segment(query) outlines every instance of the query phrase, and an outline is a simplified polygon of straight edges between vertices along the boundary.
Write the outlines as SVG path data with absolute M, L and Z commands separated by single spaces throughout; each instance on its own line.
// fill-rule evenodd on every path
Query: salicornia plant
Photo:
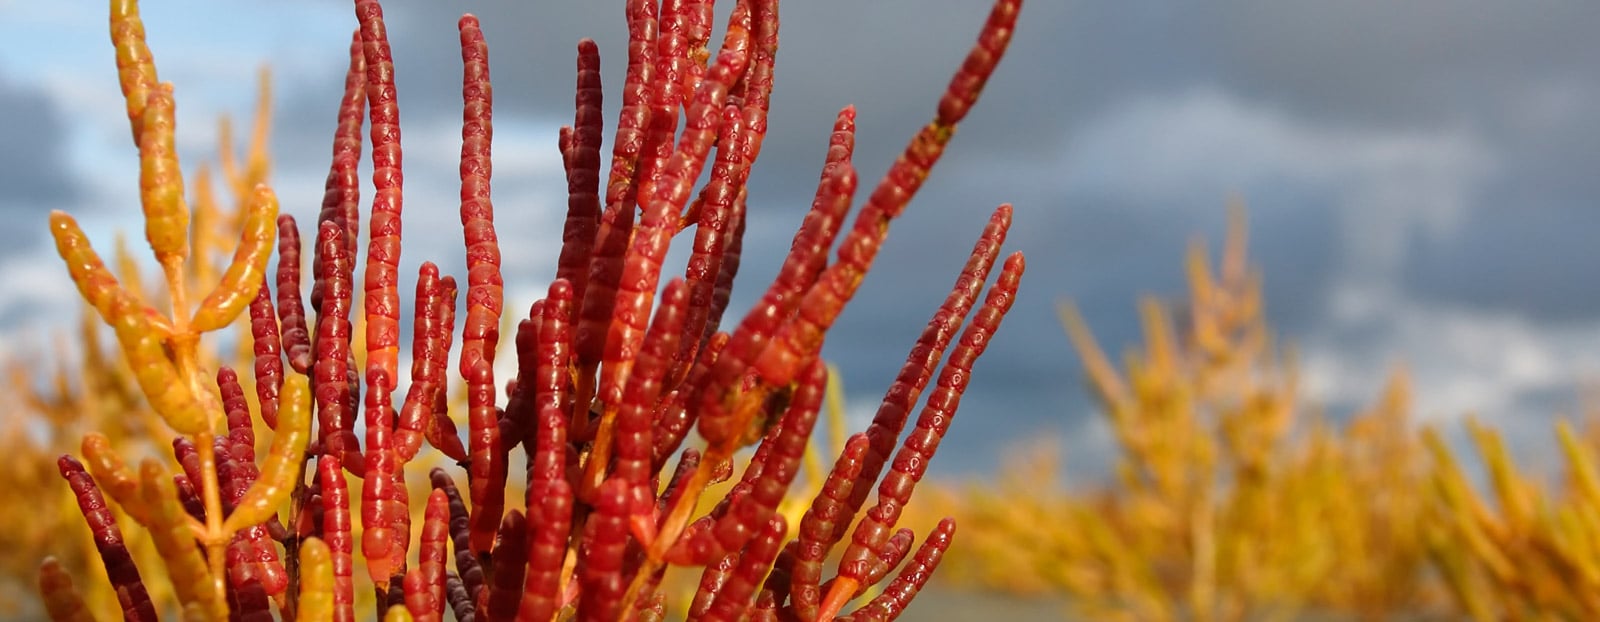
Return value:
M 558 136 L 570 195 L 556 279 L 515 328 L 516 373 L 501 401 L 493 368 L 505 311 L 491 191 L 492 98 L 486 43 L 474 16 L 459 20 L 464 75 L 460 213 L 467 255 L 462 283 L 423 261 L 410 311 L 411 383 L 398 400 L 401 329 L 402 148 L 393 66 L 379 2 L 361 0 L 321 213 L 305 240 L 265 184 L 249 190 L 234 260 L 203 296 L 190 291 L 191 221 L 174 142 L 174 88 L 159 81 L 134 0 L 111 0 L 111 33 L 134 142 L 139 149 L 146 238 L 166 276 L 167 312 L 117 280 L 70 215 L 52 213 L 50 230 L 80 292 L 113 330 L 151 408 L 180 436 L 172 443 L 180 474 L 153 458 L 130 467 L 104 435 L 86 435 L 80 459 L 63 455 L 57 466 L 77 496 L 127 620 L 158 617 L 108 499 L 151 533 L 186 619 L 355 619 L 355 560 L 362 559 L 383 619 L 440 619 L 447 604 L 457 620 L 660 619 L 666 608 L 662 579 L 670 565 L 704 569 L 687 614 L 694 619 L 833 619 L 852 600 L 883 583 L 883 590 L 847 619 L 893 619 L 922 587 L 952 541 L 954 522 L 943 521 L 917 545 L 898 520 L 958 407 L 973 365 L 1013 302 L 1025 262 L 1014 253 L 979 302 L 1011 221 L 1010 207 L 996 209 L 949 296 L 923 331 L 868 430 L 850 438 L 798 526 L 776 511 L 798 471 L 829 376 L 818 356 L 827 331 L 859 286 L 888 232 L 939 157 L 1007 47 L 1021 1 L 999 0 L 936 110 L 845 228 L 856 185 L 853 107 L 839 112 L 813 202 L 775 279 L 732 331 L 719 330 L 743 247 L 748 174 L 763 144 L 778 36 L 778 0 L 737 0 L 716 54 L 709 53 L 712 1 L 628 0 L 629 47 L 623 101 L 604 187 L 599 51 L 591 40 L 578 43 L 575 121 Z M 231 368 L 209 369 L 198 348 L 203 335 L 231 326 L 247 315 L 254 391 Z M 404 466 L 421 456 L 424 443 L 467 469 L 465 497 L 448 470 L 433 468 L 421 526 L 413 526 Z M 87 620 L 87 608 L 59 564 L 45 560 L 39 587 L 53 619 Z M 360 226 L 358 163 L 366 150 L 374 167 L 364 271 L 357 280 Z M 450 413 L 448 353 L 457 338 L 466 397 L 466 443 Z M 708 514 L 695 516 L 707 486 L 733 476 L 736 451 L 757 446 L 736 485 Z M 692 253 L 682 277 L 660 283 L 665 254 L 674 238 L 693 227 Z M 511 452 L 520 444 L 527 459 L 523 499 L 506 499 Z M 256 457 L 255 416 L 275 431 L 269 451 Z M 909 435 L 899 442 L 913 408 L 931 381 L 934 386 Z M 303 287 L 301 257 L 309 243 L 311 287 Z M 842 543 L 837 572 L 825 580 L 825 562 Z M 693 191 L 709 160 L 709 183 Z M 684 449 L 691 427 L 702 443 Z
M 1081 620 L 1141 622 L 1235 622 L 1324 616 L 1348 620 L 1426 619 L 1446 608 L 1429 564 L 1425 528 L 1432 512 L 1427 491 L 1427 452 L 1409 417 L 1409 382 L 1398 372 L 1370 407 L 1339 422 L 1323 417 L 1303 396 L 1300 369 L 1278 346 L 1265 315 L 1260 271 L 1249 263 L 1243 211 L 1235 211 L 1219 265 L 1196 243 L 1187 260 L 1188 292 L 1175 304 L 1149 296 L 1140 306 L 1145 342 L 1114 364 L 1072 306 L 1064 304 L 1061 315 L 1119 451 L 1107 482 L 1074 490 L 1064 487 L 1049 453 L 1016 451 L 998 481 L 958 494 L 933 495 L 936 509 L 959 517 L 968 536 L 950 561 L 961 577 L 991 589 L 1064 594 Z
M 1555 425 L 1566 467 L 1558 486 L 1518 467 L 1500 432 L 1470 418 L 1466 424 L 1487 475 L 1493 499 L 1473 485 L 1472 478 L 1436 428 L 1423 430 L 1423 439 L 1433 457 L 1430 520 L 1424 533 L 1426 545 L 1463 618 L 1478 621 L 1535 619 L 1564 620 L 1592 619 L 1600 613 L 1600 597 L 1594 589 L 1600 582 L 1600 469 L 1597 465 L 1594 421 L 1592 415 L 1586 427 L 1576 429 L 1564 419 Z

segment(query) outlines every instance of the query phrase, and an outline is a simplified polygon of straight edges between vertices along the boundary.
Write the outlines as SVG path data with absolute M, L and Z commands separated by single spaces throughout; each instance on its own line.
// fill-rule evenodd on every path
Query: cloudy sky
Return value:
M 1015 441 L 1044 434 L 1061 439 L 1075 478 L 1094 478 L 1110 454 L 1107 434 L 1080 387 L 1078 364 L 1053 317 L 1056 301 L 1075 299 L 1104 344 L 1117 351 L 1138 339 L 1133 311 L 1138 295 L 1181 293 L 1184 246 L 1197 234 L 1220 240 L 1230 194 L 1250 204 L 1253 255 L 1265 266 L 1269 317 L 1302 358 L 1313 400 L 1336 411 L 1364 402 L 1396 363 L 1410 365 L 1425 421 L 1452 421 L 1471 411 L 1506 428 L 1530 458 L 1549 445 L 1551 416 L 1577 408 L 1581 388 L 1600 372 L 1600 252 L 1591 240 L 1600 227 L 1600 72 L 1600 5 L 1575 2 L 1504 3 L 1479 0 L 1182 3 L 1034 0 L 1025 6 L 1012 49 L 925 189 L 893 231 L 874 272 L 832 334 L 826 353 L 845 370 L 852 409 L 867 417 L 925 319 L 941 300 L 990 210 L 1001 201 L 1017 204 L 1010 247 L 1030 256 L 1023 295 L 983 361 L 936 469 L 948 473 L 988 470 Z M 620 2 L 502 0 L 389 6 L 407 155 L 407 266 L 430 257 L 460 275 L 455 173 L 460 114 L 456 17 L 470 9 L 485 22 L 496 89 L 495 200 L 508 269 L 508 307 L 526 308 L 552 275 L 564 198 L 554 130 L 571 119 L 573 45 L 583 35 L 600 42 L 611 124 L 626 50 Z M 13 357 L 37 351 L 77 304 L 43 233 L 47 210 L 69 209 L 106 249 L 115 230 L 136 231 L 136 164 L 118 92 L 103 3 L 0 2 L 0 210 L 15 227 L 0 230 L 0 350 Z M 980 1 L 813 0 L 786 3 L 770 134 L 750 183 L 754 218 L 733 311 L 741 311 L 775 270 L 783 248 L 809 199 L 833 114 L 846 103 L 859 107 L 858 165 L 864 180 L 877 180 L 908 137 L 922 124 L 988 10 Z M 349 3 L 302 0 L 244 6 L 182 0 L 147 4 L 144 15 L 162 79 L 176 83 L 181 153 L 187 167 L 214 156 L 215 118 L 250 113 L 256 67 L 268 63 L 275 74 L 274 180 L 287 210 L 306 221 L 316 214 L 353 18 Z

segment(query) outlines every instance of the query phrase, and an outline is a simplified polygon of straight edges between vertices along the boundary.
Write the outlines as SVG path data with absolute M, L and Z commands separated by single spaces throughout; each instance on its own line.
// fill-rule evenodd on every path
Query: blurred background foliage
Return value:
M 1120 450 L 1113 482 L 1073 492 L 1060 485 L 1057 446 L 1045 441 L 1025 446 L 998 472 L 998 483 L 945 491 L 941 507 L 960 519 L 967 540 L 953 551 L 952 577 L 991 589 L 1040 594 L 1064 593 L 1083 617 L 1099 620 L 1293 620 L 1312 613 L 1338 612 L 1354 619 L 1384 619 L 1391 614 L 1419 615 L 1447 609 L 1431 574 L 1421 529 L 1425 514 L 1426 455 L 1408 417 L 1409 388 L 1403 371 L 1396 371 L 1384 393 L 1365 411 L 1344 422 L 1332 422 L 1304 404 L 1292 355 L 1277 347 L 1263 316 L 1260 275 L 1248 265 L 1243 208 L 1234 208 L 1233 225 L 1218 268 L 1214 270 L 1203 245 L 1195 244 L 1188 257 L 1189 293 L 1180 303 L 1148 297 L 1138 306 L 1145 329 L 1145 346 L 1128 353 L 1120 369 L 1107 357 L 1071 303 L 1059 311 Z

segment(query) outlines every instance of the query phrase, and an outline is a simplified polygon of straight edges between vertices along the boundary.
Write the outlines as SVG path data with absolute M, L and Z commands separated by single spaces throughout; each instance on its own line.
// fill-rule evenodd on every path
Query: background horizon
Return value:
M 1560 3 L 1518 8 L 1479 0 L 1297 6 L 1240 0 L 1205 6 L 1026 2 L 1010 52 L 922 191 L 893 229 L 875 268 L 833 332 L 824 354 L 843 371 L 855 430 L 864 425 L 922 326 L 947 292 L 988 213 L 1002 201 L 1017 206 L 1007 251 L 1024 250 L 1030 263 L 1018 302 L 983 359 L 933 472 L 951 476 L 993 472 L 1007 448 L 1031 438 L 1059 438 L 1070 482 L 1102 477 L 1114 452 L 1108 430 L 1082 388 L 1080 363 L 1054 317 L 1057 300 L 1073 299 L 1112 356 L 1138 342 L 1137 296 L 1184 294 L 1182 259 L 1195 236 L 1220 249 L 1230 195 L 1249 204 L 1251 258 L 1264 272 L 1267 320 L 1299 356 L 1307 399 L 1336 415 L 1373 401 L 1389 372 L 1403 362 L 1412 373 L 1417 420 L 1444 424 L 1471 413 L 1501 429 L 1524 465 L 1553 468 L 1553 417 L 1582 407 L 1581 390 L 1600 373 L 1600 289 L 1583 278 L 1600 270 L 1600 208 L 1600 76 L 1588 65 L 1600 55 L 1600 6 Z M 583 35 L 599 41 L 606 86 L 607 155 L 625 57 L 620 3 L 496 1 L 439 6 L 390 2 L 386 12 L 395 58 L 408 177 L 403 289 L 423 258 L 463 273 L 456 207 L 460 69 L 455 20 L 469 9 L 483 20 L 496 90 L 495 201 L 506 266 L 508 312 L 523 313 L 553 273 L 565 195 L 554 131 L 571 118 L 574 44 Z M 48 210 L 69 210 L 104 250 L 118 229 L 138 241 L 137 166 L 117 85 L 103 3 L 0 2 L 0 113 L 8 140 L 0 145 L 0 211 L 14 226 L 0 232 L 0 357 L 34 356 L 50 345 L 50 331 L 74 327 L 80 303 L 44 232 Z M 858 107 L 858 164 L 864 186 L 875 182 L 932 109 L 987 13 L 989 3 L 787 2 L 768 139 L 750 182 L 753 219 L 730 317 L 737 318 L 777 268 L 778 255 L 808 204 L 833 114 L 847 103 Z M 253 110 L 257 67 L 273 68 L 273 180 L 286 212 L 307 223 L 318 209 L 353 18 L 349 3 L 301 0 L 232 9 L 185 0 L 143 6 L 145 26 L 164 81 L 176 83 L 180 158 L 187 173 L 215 156 L 216 118 L 229 113 L 242 143 Z M 719 3 L 714 45 L 731 2 Z M 682 242 L 666 265 L 682 267 Z

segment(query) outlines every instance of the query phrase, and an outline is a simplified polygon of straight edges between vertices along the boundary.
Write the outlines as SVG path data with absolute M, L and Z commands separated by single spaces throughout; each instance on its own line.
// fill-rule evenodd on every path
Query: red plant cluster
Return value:
M 458 620 L 659 619 L 665 614 L 662 577 L 669 565 L 704 567 L 690 620 L 833 620 L 849 601 L 888 581 L 880 593 L 845 619 L 886 620 L 897 616 L 929 578 L 952 539 L 954 522 L 943 521 L 920 542 L 897 522 L 957 410 L 973 366 L 1013 302 L 1025 262 L 1019 253 L 1005 258 L 995 283 L 983 291 L 1011 223 L 1009 205 L 995 211 L 949 295 L 920 336 L 867 431 L 851 438 L 795 530 L 776 510 L 796 475 L 822 401 L 828 374 L 818 356 L 826 334 L 869 270 L 893 220 L 903 212 L 981 90 L 1009 42 L 1021 1 L 999 0 L 929 123 L 916 135 L 846 228 L 855 190 L 853 107 L 838 113 L 814 199 L 776 278 L 731 331 L 721 330 L 747 219 L 745 183 L 764 139 L 778 36 L 778 0 L 737 0 L 719 48 L 710 54 L 711 0 L 628 0 L 629 48 L 622 107 L 603 188 L 599 51 L 592 40 L 578 43 L 575 121 L 559 133 L 570 198 L 556 280 L 515 327 L 516 374 L 501 405 L 493 366 L 504 308 L 501 262 L 490 191 L 493 100 L 485 39 L 474 16 L 458 22 L 464 68 L 460 211 L 467 257 L 464 284 L 422 262 L 411 308 L 411 383 L 398 403 L 403 175 L 400 120 L 389 44 L 378 0 L 356 0 L 358 19 L 321 212 L 313 231 L 309 307 L 302 301 L 301 238 L 293 217 L 277 217 L 278 269 L 248 302 L 259 416 L 277 431 L 271 452 L 257 463 L 246 394 L 230 368 L 216 373 L 228 434 L 174 441 L 182 475 L 135 478 L 99 436 L 85 439 L 87 467 L 64 455 L 59 467 L 78 495 L 129 620 L 149 620 L 156 615 L 99 488 L 154 531 L 184 603 L 240 621 L 287 618 L 354 620 L 356 546 L 377 592 L 379 612 L 437 621 L 447 604 Z M 467 468 L 465 498 L 450 472 L 434 468 L 414 567 L 406 564 L 414 530 L 403 472 L 425 442 Z M 225 550 L 225 599 L 204 594 L 216 582 L 189 530 L 206 522 L 206 479 L 216 480 L 231 540 Z M 365 270 L 358 280 L 361 129 L 365 121 L 374 171 Z M 466 445 L 447 411 L 448 359 L 459 314 L 463 325 L 456 371 L 466 383 Z M 735 452 L 752 444 L 756 452 L 730 493 L 707 516 L 693 516 L 707 485 L 732 477 Z M 692 253 L 682 276 L 661 284 L 664 258 L 675 236 L 693 227 Z M 520 445 L 528 458 L 526 498 L 506 503 L 509 456 Z M 364 357 L 352 348 L 357 286 L 364 316 Z M 72 604 L 51 587 L 71 583 L 47 564 L 46 600 Z M 929 382 L 933 390 L 903 443 L 898 441 Z M 343 470 L 361 478 L 359 505 L 353 507 Z M 141 41 L 128 65 L 135 72 L 150 58 Z M 842 546 L 837 572 L 825 579 L 825 562 Z M 702 448 L 682 448 L 691 427 L 704 439 Z M 351 532 L 353 510 L 365 526 L 358 543 Z M 139 18 L 122 5 L 123 32 Z M 710 182 L 693 191 L 709 160 Z

